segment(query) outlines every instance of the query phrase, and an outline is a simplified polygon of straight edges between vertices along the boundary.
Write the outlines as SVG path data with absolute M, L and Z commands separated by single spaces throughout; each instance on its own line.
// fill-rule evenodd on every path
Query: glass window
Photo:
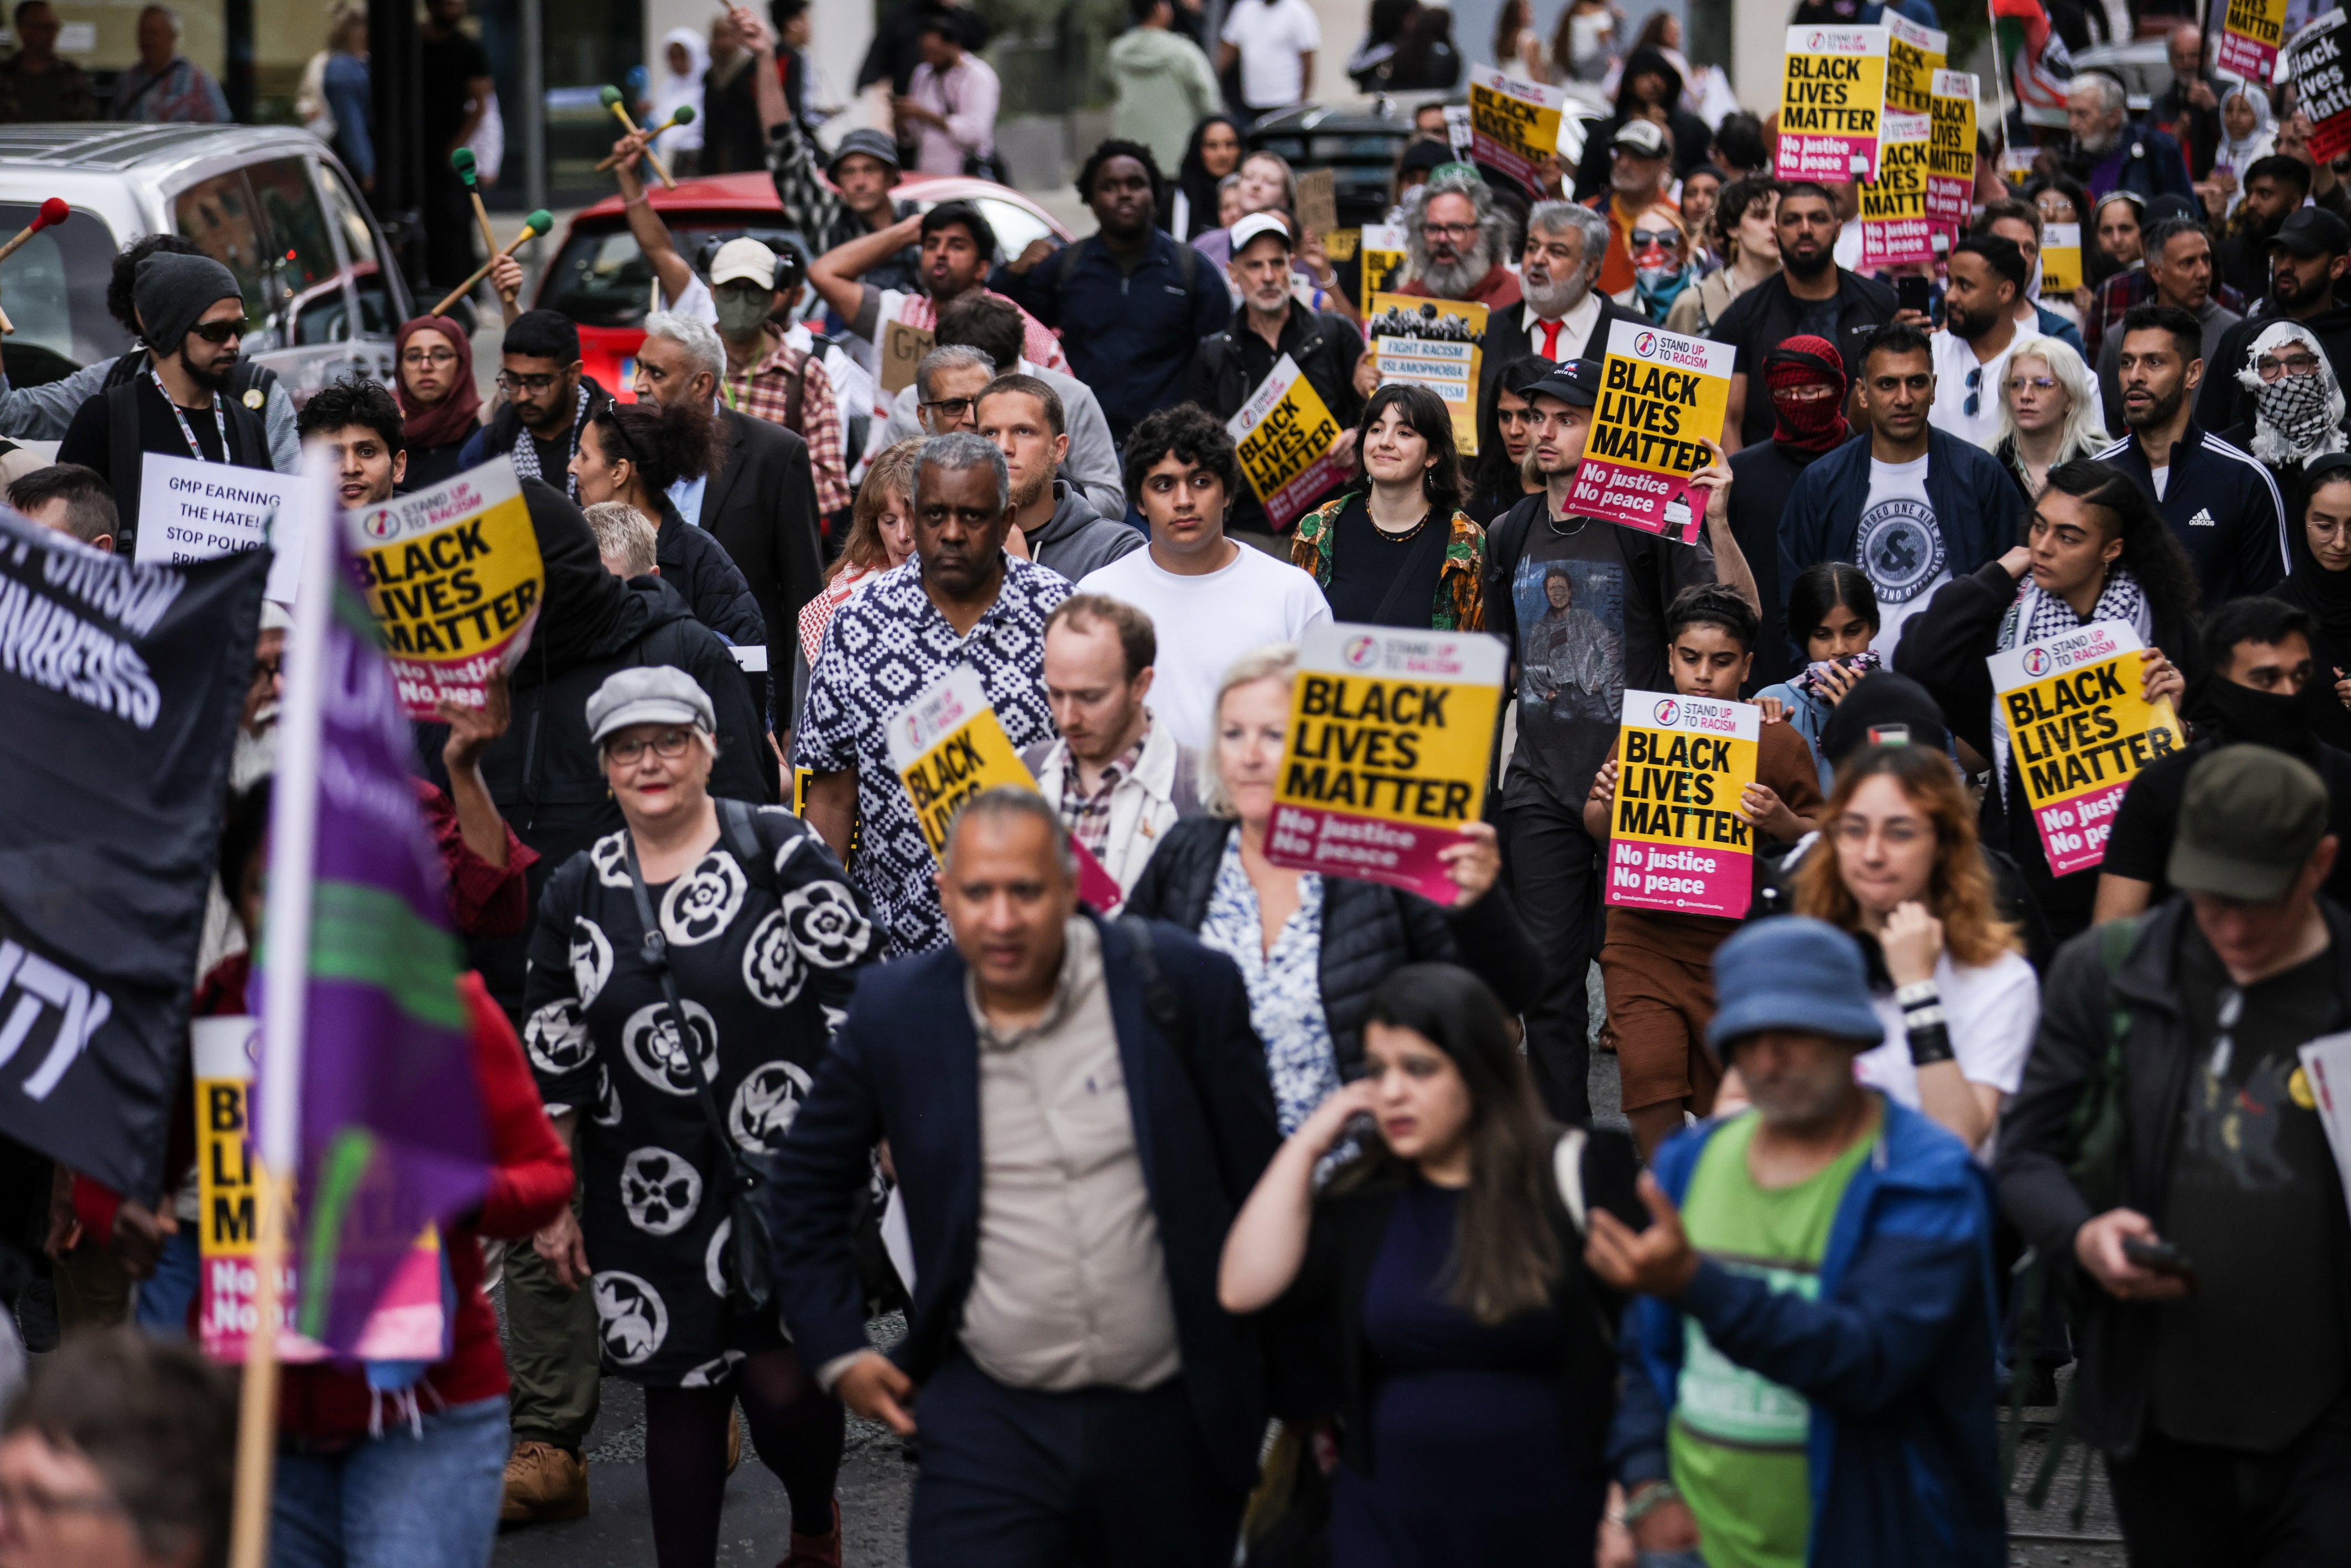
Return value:
M 132 346 L 129 336 L 109 312 L 105 298 L 117 242 L 105 222 L 88 212 L 77 210 L 69 223 L 37 233 L 0 266 L 0 301 L 16 329 L 0 350 L 9 379 L 16 385 L 34 385 L 57 380 L 86 365 L 120 355 Z M 32 204 L 0 204 L 0 233 L 14 233 L 31 224 L 37 210 Z
M 265 333 L 277 300 L 272 298 L 275 273 L 254 200 L 243 171 L 233 171 L 202 182 L 180 193 L 173 204 L 178 233 L 227 267 L 236 280 L 246 308 L 245 351 L 249 353 L 271 346 Z
M 341 235 L 344 251 L 349 257 L 359 302 L 360 334 L 371 337 L 392 337 L 401 320 L 377 246 L 375 234 L 359 201 L 340 171 L 322 165 L 319 170 L 329 223 Z
M 1002 257 L 1008 260 L 1018 257 L 1034 239 L 1055 237 L 1047 224 L 1022 206 L 998 198 L 981 196 L 976 203 L 996 234 Z
M 291 313 L 320 286 L 336 279 L 339 268 L 326 218 L 304 160 L 290 156 L 251 164 L 246 171 L 264 220 L 274 274 L 273 308 Z
M 313 346 L 348 340 L 350 336 L 349 302 L 340 282 L 332 280 L 298 300 L 292 313 L 291 342 L 293 346 Z

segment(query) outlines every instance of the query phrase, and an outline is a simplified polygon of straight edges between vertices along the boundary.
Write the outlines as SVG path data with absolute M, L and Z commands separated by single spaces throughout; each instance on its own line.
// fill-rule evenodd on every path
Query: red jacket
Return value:
M 486 1113 L 493 1170 L 485 1199 L 473 1220 L 446 1228 L 443 1239 L 457 1304 L 451 1357 L 429 1368 L 416 1392 L 425 1411 L 504 1395 L 509 1386 L 493 1310 L 480 1285 L 485 1269 L 477 1238 L 522 1240 L 551 1221 L 569 1200 L 574 1182 L 570 1157 L 551 1126 L 515 1031 L 488 995 L 478 974 L 468 972 L 459 983 L 471 1019 L 474 1071 Z M 314 1442 L 368 1437 L 375 1398 L 360 1367 L 319 1364 L 285 1368 L 280 1396 L 280 1430 Z

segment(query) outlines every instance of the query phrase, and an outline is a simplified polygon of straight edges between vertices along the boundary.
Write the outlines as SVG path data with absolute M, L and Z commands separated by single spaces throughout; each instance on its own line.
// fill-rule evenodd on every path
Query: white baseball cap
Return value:
M 1237 259 L 1254 239 L 1270 234 L 1281 238 L 1285 251 L 1291 248 L 1291 235 L 1287 222 L 1280 214 L 1262 212 L 1246 215 L 1233 225 L 1230 231 L 1229 254 Z
M 773 288 L 777 269 L 777 256 L 768 246 L 758 239 L 744 236 L 730 240 L 720 246 L 711 261 L 709 282 L 714 287 L 738 280 L 748 280 L 768 288 Z
M 1644 119 L 1633 119 L 1626 121 L 1614 134 L 1611 142 L 1612 150 L 1628 152 L 1639 156 L 1661 159 L 1669 153 L 1666 132 L 1654 122 Z

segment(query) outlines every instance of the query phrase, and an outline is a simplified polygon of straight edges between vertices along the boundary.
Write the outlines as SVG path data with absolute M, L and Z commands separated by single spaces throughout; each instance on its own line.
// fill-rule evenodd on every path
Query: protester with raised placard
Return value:
M 2184 689 L 2182 671 L 2202 666 L 2190 618 L 2199 598 L 2189 561 L 2141 491 L 2105 465 L 2078 461 L 2057 466 L 2032 507 L 2023 544 L 1940 588 L 1914 621 L 1913 633 L 1896 654 L 1896 666 L 1936 695 L 1955 735 L 1993 764 L 1994 779 L 1981 811 L 1987 841 L 2023 866 L 2028 884 L 2062 940 L 2089 920 L 2097 878 L 2085 873 L 2053 878 L 1985 659 L 1991 654 L 2045 641 L 2098 621 L 2128 624 L 2145 647 L 2138 683 L 2146 700 L 2179 699 Z
M 1621 1103 L 1645 1159 L 1684 1124 L 1685 1113 L 1708 1116 L 1721 1073 L 1704 1040 L 1715 1007 L 1710 964 L 1714 949 L 1739 925 L 1739 919 L 1617 906 L 1605 911 L 1606 936 L 1598 956 L 1607 1003 L 1602 1038 L 1613 1043 L 1619 1061 Z M 1676 694 L 1733 703 L 1750 674 L 1760 622 L 1753 607 L 1731 589 L 1718 583 L 1696 585 L 1678 593 L 1667 612 L 1667 659 Z M 1792 843 L 1812 831 L 1822 806 L 1814 753 L 1806 739 L 1786 723 L 1763 724 L 1755 756 L 1755 777 L 1733 800 L 1717 799 L 1719 809 L 1736 813 L 1750 831 L 1748 854 L 1759 853 L 1765 839 Z M 1625 774 L 1665 770 L 1620 760 L 1620 745 L 1612 745 L 1585 799 L 1583 826 L 1597 844 L 1609 843 L 1620 780 Z
M 1364 1022 L 1372 989 L 1398 966 L 1416 961 L 1459 962 L 1479 975 L 1515 1012 L 1532 998 L 1544 968 L 1507 894 L 1496 886 L 1502 864 L 1493 828 L 1480 821 L 1462 825 L 1462 841 L 1440 852 L 1458 892 L 1449 907 L 1381 883 L 1277 867 L 1264 852 L 1286 749 L 1296 662 L 1294 648 L 1282 644 L 1258 649 L 1225 670 L 1214 698 L 1215 738 L 1207 754 L 1209 814 L 1178 821 L 1165 836 L 1124 905 L 1127 913 L 1170 921 L 1235 960 L 1248 987 L 1251 1021 L 1263 1046 L 1282 1130 L 1292 1134 L 1339 1084 L 1362 1074 Z
M 1051 716 L 1042 684 L 1041 659 L 1045 618 L 1071 591 L 1061 575 L 1006 553 L 1003 543 L 1011 526 L 1008 469 L 998 448 L 974 434 L 935 437 L 921 452 L 914 475 L 914 528 L 919 571 L 887 571 L 837 609 L 827 627 L 794 734 L 792 762 L 811 770 L 805 814 L 837 856 L 847 853 L 853 824 L 859 835 L 851 878 L 871 906 L 892 956 L 934 951 L 948 941 L 934 873 L 935 862 L 889 753 L 890 723 L 921 694 L 960 664 L 975 673 L 1011 747 L 1019 748 L 1051 737 Z

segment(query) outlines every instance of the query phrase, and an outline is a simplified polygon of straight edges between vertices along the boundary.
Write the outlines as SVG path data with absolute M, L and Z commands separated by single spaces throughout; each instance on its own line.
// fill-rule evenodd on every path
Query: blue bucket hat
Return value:
M 1727 1041 L 1769 1030 L 1788 1030 L 1875 1044 L 1884 1038 L 1884 1025 L 1872 1008 L 1866 971 L 1859 946 L 1852 936 L 1823 920 L 1793 915 L 1763 920 L 1742 927 L 1718 948 L 1712 962 L 1719 1008 L 1708 1030 L 1708 1043 L 1720 1058 Z

